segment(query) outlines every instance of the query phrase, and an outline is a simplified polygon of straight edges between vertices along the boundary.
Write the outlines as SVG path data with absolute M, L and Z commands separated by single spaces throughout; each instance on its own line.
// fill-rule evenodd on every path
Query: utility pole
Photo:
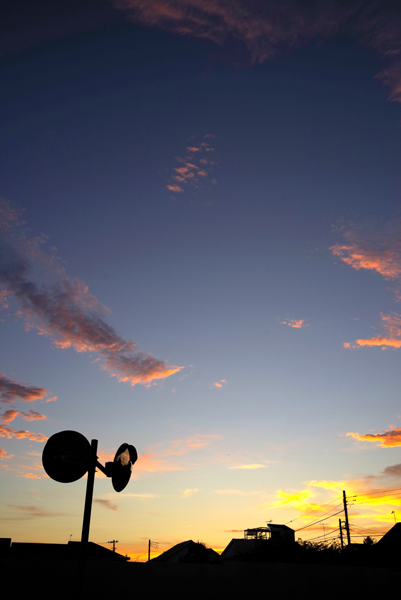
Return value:
M 341 546 L 341 550 L 345 549 L 344 548 L 343 536 L 342 527 L 342 523 L 340 518 L 339 520 L 339 524 L 340 536 Z
M 347 492 L 343 491 L 343 499 L 345 518 L 345 529 L 346 527 L 348 545 L 350 545 L 351 544 L 350 533 L 348 515 L 347 504 L 346 493 Z
M 116 547 L 116 543 L 118 543 L 118 540 L 113 540 L 106 543 L 111 543 L 113 546 L 113 552 L 115 552 Z
M 151 541 L 149 538 L 148 545 L 148 563 L 150 560 L 150 551 L 151 545 Z

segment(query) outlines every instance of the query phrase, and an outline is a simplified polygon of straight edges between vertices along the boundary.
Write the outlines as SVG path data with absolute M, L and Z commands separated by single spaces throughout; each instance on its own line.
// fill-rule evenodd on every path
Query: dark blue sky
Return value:
M 137 0 L 126 0 L 119 11 L 110 2 L 10 3 L 5 9 L 1 75 L 0 137 L 3 234 L 1 282 L 5 306 L 0 329 L 6 353 L 0 390 L 4 399 L 1 454 L 6 457 L 4 506 L 44 503 L 45 489 L 61 498 L 43 474 L 38 459 L 45 437 L 61 429 L 77 429 L 109 453 L 125 439 L 137 446 L 140 457 L 134 491 L 109 518 L 114 531 L 123 526 L 125 510 L 138 510 L 144 525 L 126 536 L 127 551 L 140 553 L 138 539 L 155 531 L 168 543 L 180 514 L 186 514 L 179 535 L 222 545 L 230 530 L 271 518 L 284 521 L 307 512 L 347 485 L 354 492 L 387 485 L 379 473 L 397 460 L 401 331 L 399 308 L 401 267 L 400 220 L 400 105 L 397 101 L 397 34 L 400 17 L 396 3 L 365 2 L 345 18 L 341 3 L 323 3 L 311 12 L 303 2 L 286 2 L 288 14 L 277 16 L 273 3 L 161 1 L 144 6 Z M 42 389 L 30 414 L 20 392 L 9 400 L 13 383 Z M 48 542 L 66 534 L 75 524 L 73 517 L 43 527 Z M 384 503 L 377 516 L 365 515 L 372 528 L 385 520 L 390 507 Z M 230 497 L 230 515 L 219 513 L 217 497 Z M 99 497 L 114 502 L 104 481 L 99 479 Z M 166 516 L 162 531 L 151 515 Z M 198 515 L 199 530 L 193 531 L 192 510 Z M 296 29 L 297 14 L 303 14 L 303 25 Z M 217 522 L 207 520 L 215 509 Z

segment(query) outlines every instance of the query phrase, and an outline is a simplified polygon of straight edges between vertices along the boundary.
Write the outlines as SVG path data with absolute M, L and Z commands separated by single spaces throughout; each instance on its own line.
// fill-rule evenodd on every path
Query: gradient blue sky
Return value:
M 296 529 L 327 511 L 319 506 L 340 497 L 343 489 L 362 498 L 349 510 L 355 536 L 364 531 L 386 532 L 400 506 L 399 496 L 370 493 L 401 486 L 400 368 L 401 324 L 400 156 L 401 8 L 394 2 L 317 3 L 287 2 L 279 15 L 273 2 L 166 0 L 143 3 L 139 0 L 62 2 L 56 4 L 40 0 L 33 9 L 28 2 L 6 4 L 1 65 L 1 178 L 2 214 L 1 279 L 4 303 L 0 326 L 2 353 L 0 390 L 3 403 L 0 452 L 2 535 L 18 541 L 64 542 L 80 536 L 85 480 L 64 486 L 46 478 L 40 460 L 46 436 L 68 428 L 98 439 L 103 461 L 124 441 L 136 445 L 140 457 L 128 488 L 118 496 L 104 476 L 97 476 L 91 540 L 120 539 L 120 550 L 141 558 L 149 538 L 160 541 L 160 551 L 183 539 L 201 539 L 218 550 L 245 528 L 293 520 Z M 78 318 L 82 326 L 79 335 L 62 327 Z M 42 390 L 34 402 L 23 401 L 34 385 Z M 311 539 L 324 533 L 321 525 L 301 533 Z M 24 286 L 28 281 L 41 297 L 36 305 Z M 58 292 L 63 294 L 63 312 L 54 309 Z M 325 522 L 326 532 L 339 526 L 337 517 Z M 93 336 L 107 327 L 108 342 Z M 24 285 L 15 277 L 23 263 Z

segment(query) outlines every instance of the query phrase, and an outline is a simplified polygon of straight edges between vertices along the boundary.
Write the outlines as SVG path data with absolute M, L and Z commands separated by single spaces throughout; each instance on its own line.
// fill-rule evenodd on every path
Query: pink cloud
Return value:
M 42 388 L 35 386 L 30 386 L 18 383 L 8 378 L 2 373 L 0 373 L 0 402 L 7 403 L 11 403 L 18 400 L 29 402 L 44 399 L 49 393 L 46 388 Z
M 362 3 L 357 0 L 341 3 L 324 0 L 312 5 L 296 0 L 285 0 L 279 4 L 276 0 L 255 0 L 251 2 L 244 0 L 175 0 L 174 4 L 169 0 L 113 0 L 114 7 L 123 11 L 131 21 L 161 28 L 175 34 L 210 40 L 220 47 L 229 61 L 234 54 L 236 63 L 262 63 L 281 53 L 308 43 L 345 35 L 359 42 L 361 46 L 373 50 L 380 56 L 392 61 L 377 77 L 390 88 L 390 99 L 401 102 L 401 67 L 399 59 L 401 42 L 401 16 L 398 3 L 383 3 L 379 0 Z
M 99 505 L 109 510 L 116 511 L 117 509 L 117 505 L 113 503 L 109 500 L 105 499 L 94 499 L 93 501 Z
M 167 185 L 167 189 L 169 189 L 171 191 L 179 193 L 179 192 L 183 192 L 183 190 L 180 186 L 176 185 Z
M 185 191 L 185 186 L 189 186 L 193 189 L 198 188 L 202 185 L 209 185 L 208 182 L 203 181 L 201 185 L 200 181 L 206 178 L 213 169 L 213 165 L 218 164 L 214 161 L 209 161 L 203 157 L 203 152 L 211 152 L 215 150 L 209 147 L 208 142 L 202 141 L 199 145 L 189 146 L 185 149 L 189 156 L 176 156 L 175 160 L 183 166 L 172 168 L 173 173 L 166 187 L 171 191 L 179 193 Z M 214 137 L 210 134 L 206 134 L 203 139 Z M 180 185 L 174 184 L 172 180 L 180 183 Z M 216 183 L 214 178 L 210 183 Z
M 165 378 L 179 371 L 183 367 L 169 366 L 165 361 L 139 351 L 134 342 L 126 341 L 106 322 L 105 315 L 108 311 L 89 291 L 85 282 L 69 278 L 53 256 L 46 255 L 41 248 L 42 241 L 37 239 L 29 240 L 11 233 L 7 237 L 2 247 L 2 255 L 0 265 L 0 285 L 4 287 L 19 307 L 18 314 L 25 322 L 27 329 L 36 329 L 40 335 L 51 337 L 56 346 L 63 349 L 72 348 L 79 352 L 90 352 L 97 353 L 103 368 L 120 381 L 128 382 L 132 385 Z M 47 284 L 37 283 L 34 279 L 33 266 L 43 268 L 45 277 L 52 273 L 55 282 Z M 5 390 L 6 398 L 10 397 L 10 393 L 23 394 L 22 388 L 12 388 L 6 381 Z M 35 395 L 43 398 L 45 390 L 38 388 Z

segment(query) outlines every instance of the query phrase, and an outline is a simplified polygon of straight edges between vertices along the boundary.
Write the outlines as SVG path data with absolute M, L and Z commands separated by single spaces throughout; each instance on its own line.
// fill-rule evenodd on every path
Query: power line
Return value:
M 377 494 L 381 494 L 386 495 L 388 491 L 389 492 L 396 491 L 401 491 L 401 488 L 391 488 L 393 489 L 385 490 L 381 490 L 369 493 L 363 494 L 356 494 L 350 497 L 352 498 L 356 498 L 368 496 Z M 392 494 L 390 495 L 394 495 L 396 494 Z
M 312 510 L 307 513 L 289 521 L 284 524 L 286 525 L 293 522 L 293 521 L 298 520 L 302 518 L 307 516 L 312 513 L 320 510 L 326 506 L 332 504 L 342 497 L 338 497 L 333 500 L 323 505 L 318 508 Z M 336 508 L 335 506 L 333 509 Z
M 319 516 L 322 517 L 323 517 L 328 514 L 333 510 L 334 510 L 343 504 L 341 503 L 333 507 L 328 511 Z M 302 515 L 302 517 L 306 516 L 307 515 Z M 323 506 L 327 506 L 327 503 L 326 505 Z M 311 513 L 306 513 L 309 514 Z M 299 530 L 294 530 L 297 531 Z M 299 518 L 301 518 L 300 516 Z M 301 529 L 303 529 L 302 527 Z
M 321 519 L 303 527 L 296 530 L 295 531 L 297 532 L 311 527 L 319 523 L 335 516 L 343 512 L 343 510 L 341 510 L 327 517 Z

